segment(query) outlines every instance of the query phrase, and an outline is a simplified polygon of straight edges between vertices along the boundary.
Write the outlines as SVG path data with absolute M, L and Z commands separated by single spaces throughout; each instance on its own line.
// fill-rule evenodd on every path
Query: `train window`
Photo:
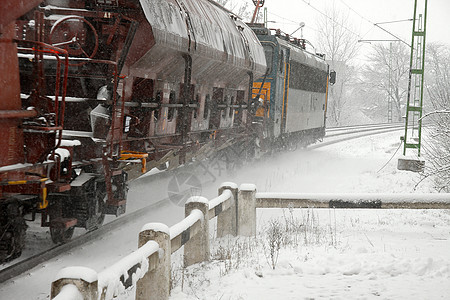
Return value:
M 272 46 L 264 45 L 264 49 L 266 61 L 267 67 L 267 74 L 270 74 L 272 70 L 273 58 L 273 54 L 274 50 Z
M 290 66 L 289 86 L 290 88 L 319 93 L 325 93 L 327 88 L 327 72 L 311 66 L 303 64 L 297 61 L 290 60 L 291 68 Z
M 279 72 L 282 73 L 283 73 L 284 67 L 284 51 L 280 51 L 279 56 Z
M 169 100 L 169 104 L 176 104 L 176 95 L 175 91 L 170 91 Z M 172 120 L 175 114 L 176 110 L 176 108 L 174 107 L 169 107 L 168 110 L 168 120 Z
M 327 72 L 311 66 L 303 64 L 297 61 L 290 60 L 290 74 L 289 87 L 291 88 L 308 91 L 321 93 L 325 93 L 326 91 Z
M 205 102 L 203 116 L 204 119 L 207 119 L 210 107 L 210 96 L 208 93 L 205 98 Z

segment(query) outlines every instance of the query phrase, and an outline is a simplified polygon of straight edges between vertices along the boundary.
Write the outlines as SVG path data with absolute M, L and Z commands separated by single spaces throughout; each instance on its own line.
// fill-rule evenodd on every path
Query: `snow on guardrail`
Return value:
M 148 262 L 153 260 L 149 258 L 153 256 L 154 254 L 157 259 L 159 247 L 158 243 L 154 241 L 150 241 L 108 268 L 98 274 L 98 286 L 99 294 L 103 294 L 104 299 L 111 299 L 118 296 L 125 291 L 125 289 L 135 285 L 137 281 L 143 277 L 149 270 L 150 263 Z
M 189 228 L 193 226 L 196 222 L 203 219 L 203 214 L 200 210 L 196 209 L 191 212 L 189 216 L 188 216 L 180 222 L 170 227 L 170 239 L 172 240 L 181 234 Z
M 67 284 L 62 287 L 61 290 L 55 298 L 52 299 L 56 300 L 84 300 L 84 298 L 80 291 L 78 289 L 74 284 Z

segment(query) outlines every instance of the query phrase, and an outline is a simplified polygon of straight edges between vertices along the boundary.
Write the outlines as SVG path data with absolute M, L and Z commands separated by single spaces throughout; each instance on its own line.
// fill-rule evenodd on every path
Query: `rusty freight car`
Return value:
M 41 225 L 49 227 L 53 241 L 59 243 L 71 238 L 75 226 L 93 230 L 102 224 L 105 214 L 121 215 L 125 210 L 128 172 L 134 177 L 136 168 L 143 172 L 152 167 L 164 165 L 173 168 L 207 152 L 229 145 L 248 142 L 247 136 L 252 135 L 250 107 L 253 103 L 250 92 L 254 79 L 263 75 L 266 69 L 264 50 L 252 30 L 233 14 L 210 0 L 47 0 L 43 1 L 8 1 L 2 8 L 0 25 L 1 50 L 0 75 L 5 87 L 1 91 L 0 190 L 0 262 L 19 256 L 24 246 L 26 220 L 40 219 Z

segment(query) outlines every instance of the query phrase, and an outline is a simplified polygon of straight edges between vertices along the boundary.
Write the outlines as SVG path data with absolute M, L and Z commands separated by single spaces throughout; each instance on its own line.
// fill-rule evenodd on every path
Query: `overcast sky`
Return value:
M 300 22 L 307 24 L 303 30 L 303 37 L 309 40 L 314 44 L 316 42 L 317 24 L 317 19 L 323 17 L 320 12 L 325 13 L 327 6 L 332 7 L 334 2 L 335 7 L 344 14 L 348 15 L 348 19 L 351 27 L 358 36 L 358 39 L 396 39 L 374 26 L 373 23 L 411 19 L 413 18 L 414 0 L 265 0 L 265 6 L 268 10 L 268 20 L 277 22 L 275 23 L 269 23 L 268 27 L 280 28 L 287 33 L 291 33 L 298 28 Z M 440 42 L 450 45 L 450 0 L 428 0 L 428 6 L 427 29 L 427 42 Z M 379 24 L 384 28 L 410 44 L 411 40 L 412 22 L 409 21 L 391 24 Z M 419 6 L 422 12 L 425 0 L 419 0 Z M 295 34 L 300 38 L 300 30 Z M 364 48 L 371 48 L 368 43 Z

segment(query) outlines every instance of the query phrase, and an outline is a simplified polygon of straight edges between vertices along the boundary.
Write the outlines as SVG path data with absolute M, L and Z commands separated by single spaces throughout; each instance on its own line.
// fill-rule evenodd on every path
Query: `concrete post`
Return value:
M 239 188 L 238 197 L 238 214 L 237 218 L 238 226 L 238 235 L 243 236 L 252 236 L 256 235 L 256 186 L 253 184 L 242 184 Z
M 398 163 L 397 168 L 399 170 L 405 170 L 415 172 L 422 172 L 424 169 L 425 165 L 425 161 L 420 159 L 412 158 L 407 158 L 403 157 L 398 159 Z
M 203 197 L 198 196 L 196 197 L 192 197 L 186 202 L 185 207 L 185 217 L 189 216 L 192 210 L 196 209 L 200 210 L 203 214 L 203 218 L 200 231 L 194 236 L 190 236 L 189 240 L 185 243 L 184 248 L 184 265 L 185 267 L 201 262 L 210 260 L 209 230 L 209 226 L 208 213 L 209 209 L 208 200 Z
M 83 267 L 68 267 L 61 270 L 57 275 L 56 280 L 52 282 L 51 289 L 51 295 L 50 299 L 54 299 L 60 293 L 64 286 L 71 284 L 75 286 L 83 297 L 84 300 L 98 300 L 98 278 L 97 273 L 93 270 L 89 268 Z
M 236 214 L 237 216 L 238 186 L 234 183 L 226 182 L 221 184 L 218 191 L 219 197 L 225 189 L 229 189 L 232 192 L 233 196 L 231 207 L 227 210 L 220 213 L 217 217 L 217 237 L 220 238 L 228 235 L 237 236 L 237 227 L 238 227 Z
M 159 245 L 160 249 L 159 254 L 159 261 L 154 270 L 147 272 L 147 274 L 137 282 L 136 293 L 136 300 L 148 300 L 153 299 L 160 300 L 169 299 L 170 288 L 171 256 L 171 245 L 169 228 L 165 225 L 160 223 L 149 223 L 144 226 L 139 234 L 139 239 L 138 246 L 141 247 L 151 240 L 156 241 Z

